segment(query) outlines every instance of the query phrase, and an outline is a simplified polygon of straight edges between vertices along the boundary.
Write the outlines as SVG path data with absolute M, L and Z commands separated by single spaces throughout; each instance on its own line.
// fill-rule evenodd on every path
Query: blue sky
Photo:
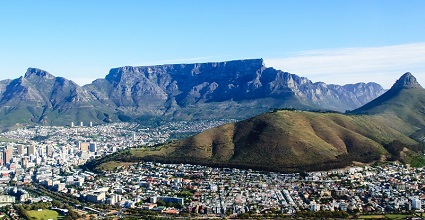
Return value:
M 340 84 L 375 81 L 387 88 L 400 76 L 405 72 L 410 71 L 417 77 L 420 83 L 425 84 L 425 1 L 358 0 L 348 1 L 337 0 L 333 1 L 301 1 L 266 0 L 258 1 L 241 0 L 205 1 L 200 0 L 162 1 L 125 0 L 121 1 L 94 0 L 86 1 L 0 1 L 0 79 L 15 78 L 23 75 L 28 67 L 34 67 L 46 70 L 56 76 L 62 76 L 75 81 L 81 85 L 88 83 L 97 78 L 103 78 L 111 68 L 129 65 L 133 66 L 172 63 L 210 62 L 252 58 L 264 58 L 266 65 L 306 77 L 314 81 Z

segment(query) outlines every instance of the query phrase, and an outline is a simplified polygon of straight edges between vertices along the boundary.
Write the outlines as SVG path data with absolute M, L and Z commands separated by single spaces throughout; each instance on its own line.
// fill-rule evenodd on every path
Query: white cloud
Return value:
M 327 83 L 344 84 L 360 82 L 376 82 L 388 89 L 404 72 L 410 72 L 418 79 L 419 83 L 425 83 L 425 43 L 415 43 L 402 45 L 379 47 L 371 47 L 351 48 L 329 49 L 306 51 L 294 53 L 282 58 L 264 58 L 265 65 L 306 77 L 313 81 L 322 81 Z

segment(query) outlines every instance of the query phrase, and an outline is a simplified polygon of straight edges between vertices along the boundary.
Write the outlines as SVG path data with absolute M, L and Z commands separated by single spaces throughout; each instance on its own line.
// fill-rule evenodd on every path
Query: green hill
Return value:
M 239 122 L 225 125 L 207 130 L 199 134 L 161 147 L 154 150 L 149 150 L 142 148 L 129 150 L 88 163 L 88 167 L 104 168 L 109 164 L 119 162 L 133 162 L 144 160 L 173 163 L 190 163 L 217 166 L 226 166 L 290 172 L 295 171 L 325 170 L 347 166 L 355 162 L 367 163 L 392 159 L 401 160 L 413 163 L 422 160 L 417 152 L 422 151 L 425 125 L 425 90 L 416 81 L 416 79 L 409 73 L 402 76 L 391 89 L 380 97 L 362 107 L 347 114 L 310 112 L 290 110 L 280 110 L 264 114 Z
M 387 115 L 390 117 L 396 117 L 415 127 L 421 128 L 425 127 L 425 91 L 421 85 L 417 82 L 415 77 L 410 73 L 405 73 L 392 87 L 392 88 L 382 95 L 364 106 L 352 111 L 351 113 L 356 114 L 379 115 Z

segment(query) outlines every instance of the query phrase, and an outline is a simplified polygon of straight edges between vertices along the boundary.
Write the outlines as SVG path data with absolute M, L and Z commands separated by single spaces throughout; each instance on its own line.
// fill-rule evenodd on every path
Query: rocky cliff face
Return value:
M 363 83 L 341 86 L 322 83 L 313 83 L 306 78 L 271 68 L 266 68 L 262 59 L 251 59 L 216 63 L 186 64 L 114 68 L 104 79 L 100 79 L 84 87 L 97 97 L 99 101 L 126 114 L 134 115 L 149 114 L 154 115 L 179 114 L 189 108 L 196 106 L 201 113 L 204 108 L 213 107 L 212 103 L 222 103 L 227 102 L 233 105 L 243 103 L 249 107 L 251 116 L 265 110 L 274 108 L 287 107 L 314 109 L 324 109 L 342 111 L 354 109 L 372 100 L 383 93 L 384 89 L 376 83 Z M 256 107 L 252 105 L 258 105 L 259 111 L 251 111 Z
M 401 76 L 391 88 L 391 90 L 409 89 L 422 88 L 423 88 L 417 81 L 415 77 L 409 72 L 407 72 Z
M 290 107 L 304 109 L 319 109 L 343 111 L 357 108 L 383 93 L 384 89 L 380 85 L 373 83 L 363 83 L 341 86 L 322 83 L 314 83 L 306 78 L 264 66 L 263 59 L 251 59 L 212 63 L 184 64 L 132 67 L 123 67 L 111 69 L 108 75 L 103 79 L 96 80 L 91 84 L 81 87 L 69 80 L 60 77 L 56 77 L 43 70 L 33 68 L 29 68 L 25 75 L 17 79 L 0 81 L 0 115 L 2 122 L 19 123 L 67 124 L 71 122 L 86 121 L 100 122 L 134 119 L 144 120 L 154 118 L 162 120 L 189 120 L 198 119 L 233 118 L 242 119 L 277 108 Z

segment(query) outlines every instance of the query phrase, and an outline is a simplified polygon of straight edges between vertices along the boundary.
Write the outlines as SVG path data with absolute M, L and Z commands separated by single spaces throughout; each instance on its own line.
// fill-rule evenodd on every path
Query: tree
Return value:
M 164 201 L 160 200 L 158 200 L 156 204 L 159 206 L 166 206 L 166 203 Z
M 184 207 L 181 203 L 177 203 L 173 205 L 175 206 L 174 207 L 178 209 L 182 209 Z
M 248 213 L 241 213 L 243 214 L 239 214 L 237 217 L 240 219 L 249 219 L 250 218 L 250 214 Z

